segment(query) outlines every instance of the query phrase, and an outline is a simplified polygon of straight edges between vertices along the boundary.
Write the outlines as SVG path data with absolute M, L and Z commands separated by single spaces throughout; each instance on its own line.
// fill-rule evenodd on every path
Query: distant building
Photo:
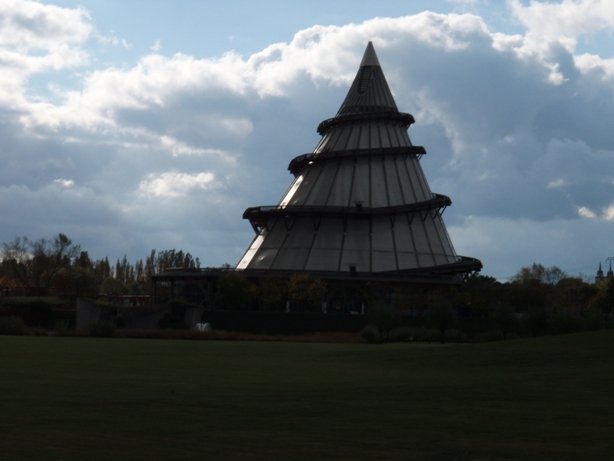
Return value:
M 595 277 L 595 283 L 598 283 L 602 281 L 607 280 L 613 277 L 614 277 L 614 272 L 612 268 L 612 262 L 610 259 L 610 264 L 609 269 L 605 277 L 602 268 L 601 261 L 599 264 L 599 268 Z

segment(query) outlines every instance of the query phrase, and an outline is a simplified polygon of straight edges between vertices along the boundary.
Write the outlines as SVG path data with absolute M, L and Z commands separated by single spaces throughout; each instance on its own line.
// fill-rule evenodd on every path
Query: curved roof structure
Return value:
M 371 42 L 369 42 L 357 74 L 336 116 L 319 124 L 318 130 L 322 138 L 312 153 L 301 155 L 291 160 L 288 170 L 296 177 L 277 205 L 248 208 L 244 214 L 255 230 L 256 236 L 237 266 L 236 270 L 285 272 L 313 272 L 325 277 L 361 274 L 386 278 L 413 277 L 451 282 L 460 281 L 462 276 L 482 268 L 480 260 L 457 255 L 445 227 L 442 217 L 443 210 L 452 203 L 448 197 L 431 191 L 419 161 L 426 152 L 424 148 L 412 144 L 407 132 L 414 119 L 410 114 L 399 112 Z

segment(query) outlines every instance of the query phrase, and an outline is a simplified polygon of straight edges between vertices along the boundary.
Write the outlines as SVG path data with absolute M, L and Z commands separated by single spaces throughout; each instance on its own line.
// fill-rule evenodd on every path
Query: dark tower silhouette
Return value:
M 248 208 L 243 215 L 251 223 L 257 235 L 235 269 L 255 275 L 269 273 L 310 273 L 323 278 L 355 278 L 450 283 L 459 283 L 465 275 L 481 270 L 480 260 L 457 255 L 442 220 L 442 212 L 452 203 L 449 197 L 431 192 L 419 161 L 426 152 L 423 147 L 412 145 L 406 129 L 414 122 L 413 116 L 398 110 L 377 58 L 373 45 L 369 42 L 357 74 L 336 116 L 321 123 L 317 128 L 322 138 L 313 152 L 293 158 L 288 168 L 296 178 L 277 205 Z

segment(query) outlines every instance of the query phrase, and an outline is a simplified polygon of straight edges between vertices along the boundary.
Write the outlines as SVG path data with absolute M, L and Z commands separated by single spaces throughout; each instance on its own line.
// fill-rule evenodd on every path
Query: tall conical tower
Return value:
M 317 128 L 322 138 L 313 153 L 301 155 L 292 160 L 288 168 L 296 178 L 277 205 L 248 208 L 243 217 L 249 219 L 257 235 L 235 269 L 255 273 L 310 273 L 325 278 L 356 278 L 429 281 L 449 283 L 459 282 L 464 275 L 482 269 L 480 260 L 456 255 L 442 219 L 443 210 L 452 203 L 449 197 L 431 192 L 418 160 L 426 153 L 424 147 L 412 145 L 406 130 L 415 121 L 411 114 L 399 112 L 383 73 L 373 45 L 369 42 L 357 74 L 336 116 L 321 123 Z

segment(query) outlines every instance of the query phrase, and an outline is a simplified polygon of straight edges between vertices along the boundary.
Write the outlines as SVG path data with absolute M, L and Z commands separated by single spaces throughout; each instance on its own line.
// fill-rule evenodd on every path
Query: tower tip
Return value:
M 380 64 L 371 41 L 369 41 L 361 62 L 360 67 L 367 66 L 380 66 Z

